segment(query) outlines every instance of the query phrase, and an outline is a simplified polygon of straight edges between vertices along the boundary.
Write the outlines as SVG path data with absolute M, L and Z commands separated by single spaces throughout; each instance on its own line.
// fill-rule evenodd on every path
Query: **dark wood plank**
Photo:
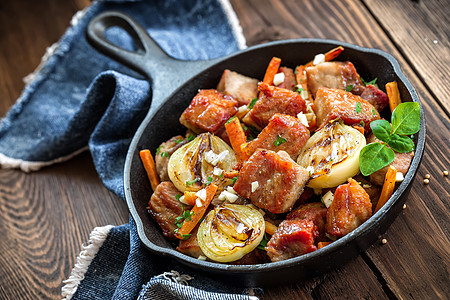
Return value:
M 379 276 L 378 280 L 384 283 L 383 287 L 390 296 L 401 298 L 414 298 L 418 295 L 427 295 L 430 299 L 445 295 L 448 290 L 448 233 L 448 178 L 442 176 L 442 171 L 450 165 L 448 154 L 449 120 L 445 113 L 406 61 L 363 5 L 356 1 L 317 1 L 305 3 L 294 1 L 254 1 L 244 2 L 235 0 L 232 4 L 238 15 L 249 45 L 277 39 L 318 37 L 336 39 L 364 46 L 382 49 L 394 55 L 399 61 L 403 69 L 418 91 L 422 100 L 427 120 L 427 150 L 412 189 L 408 202 L 408 208 L 391 227 L 385 236 L 389 241 L 389 246 L 376 244 L 366 252 L 372 269 Z M 333 292 L 334 282 L 324 279 L 320 297 L 339 297 L 339 293 Z M 423 176 L 429 172 L 432 176 L 431 184 L 423 187 Z M 359 281 L 358 277 L 348 273 L 346 279 L 351 282 Z M 297 296 L 296 288 L 292 287 L 287 293 L 293 298 Z M 415 263 L 411 263 L 409 254 L 414 257 Z M 440 87 L 432 87 L 433 92 Z M 396 248 L 399 239 L 402 243 Z M 279 289 L 275 293 L 269 295 L 276 295 Z
M 364 2 L 380 24 L 384 27 L 388 34 L 392 39 L 398 49 L 405 54 L 409 62 L 427 85 L 444 108 L 448 115 L 450 112 L 450 101 L 448 96 L 450 93 L 450 87 L 448 83 L 448 77 L 450 73 L 450 1 L 446 0 L 422 1 L 400 0 L 395 1 L 385 0 L 364 0 Z

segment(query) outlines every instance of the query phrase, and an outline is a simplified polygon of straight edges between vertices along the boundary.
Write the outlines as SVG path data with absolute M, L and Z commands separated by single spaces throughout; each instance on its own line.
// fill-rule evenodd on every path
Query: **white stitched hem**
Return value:
M 240 27 L 240 25 L 239 20 L 229 1 L 230 0 L 218 0 L 221 5 L 223 10 L 227 17 L 232 29 L 233 34 L 237 41 L 238 47 L 241 50 L 247 48 L 245 35 L 244 37 L 243 32 L 241 25 Z
M 61 290 L 62 300 L 70 300 L 75 293 L 80 283 L 84 278 L 84 276 L 89 267 L 90 264 L 95 257 L 101 247 L 106 239 L 110 231 L 114 226 L 110 225 L 101 227 L 97 227 L 91 232 L 87 246 L 82 245 L 83 251 L 82 250 L 77 258 L 77 261 L 71 273 L 69 278 L 63 281 L 64 285 Z

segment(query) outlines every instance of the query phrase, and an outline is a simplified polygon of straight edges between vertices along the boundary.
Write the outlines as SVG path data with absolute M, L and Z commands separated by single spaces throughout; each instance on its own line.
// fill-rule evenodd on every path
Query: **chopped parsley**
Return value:
M 166 152 L 161 152 L 160 156 L 161 154 L 161 157 L 169 157 L 169 154 Z
M 237 176 L 235 177 L 234 177 L 231 179 L 233 184 L 235 184 L 236 180 L 237 182 L 238 176 Z
M 156 154 L 157 156 L 160 152 L 160 150 L 161 146 L 159 146 L 156 150 Z
M 299 67 L 298 65 L 295 69 L 294 74 L 298 74 L 298 67 Z
M 177 194 L 178 195 L 175 195 L 176 200 L 180 201 L 181 195 Z
M 248 127 L 244 125 L 242 125 L 243 130 L 246 131 L 248 130 Z
M 365 86 L 370 85 L 375 85 L 377 81 L 377 77 L 375 78 L 371 81 L 370 82 L 366 82 L 362 77 L 361 80 Z
M 360 125 L 363 127 L 365 127 L 365 122 L 362 120 L 361 119 Z
M 180 236 L 182 240 L 187 240 L 190 236 L 190 234 L 181 234 L 183 235 L 178 235 Z
M 373 116 L 376 116 L 377 115 L 376 112 L 375 108 L 372 108 L 372 112 Z
M 252 109 L 256 102 L 257 102 L 258 98 L 253 98 L 255 99 L 252 99 L 248 105 L 248 109 Z
M 225 124 L 227 124 L 231 123 L 231 121 L 237 117 L 234 117 L 236 116 L 232 117 L 229 119 L 228 120 Z
M 207 180 L 205 184 L 206 187 L 207 185 L 208 187 L 209 183 L 210 185 L 213 179 L 211 176 L 208 176 Z
M 356 104 L 355 111 L 356 113 L 360 113 L 362 108 L 361 106 L 361 102 L 357 102 Z
M 305 90 L 301 87 L 299 88 L 294 92 L 300 93 Z
M 350 92 L 352 91 L 353 87 L 353 85 L 348 85 L 345 89 L 345 91 Z
M 178 139 L 174 141 L 176 144 L 179 144 L 183 142 L 185 140 L 183 139 Z
M 277 146 L 275 147 L 279 146 L 287 141 L 287 140 L 283 138 L 279 135 L 278 134 L 276 141 L 274 142 L 274 146 Z
M 195 178 L 194 180 L 190 181 L 186 181 L 186 187 L 187 187 L 193 184 L 198 181 L 199 181 L 199 178 Z
M 195 136 L 193 134 L 189 134 L 187 137 L 187 141 L 189 142 L 195 139 Z
M 265 233 L 263 238 L 260 243 L 257 247 L 258 249 L 263 250 L 265 251 L 265 247 L 267 247 L 267 244 L 269 240 L 267 237 L 266 233 Z
M 224 173 L 223 171 L 220 176 L 217 178 L 221 179 L 223 177 Z

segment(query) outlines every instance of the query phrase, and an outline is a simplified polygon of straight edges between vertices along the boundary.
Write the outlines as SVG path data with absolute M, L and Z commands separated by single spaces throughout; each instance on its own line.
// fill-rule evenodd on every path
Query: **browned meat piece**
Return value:
M 295 161 L 302 148 L 310 136 L 309 130 L 296 118 L 288 115 L 280 114 L 275 114 L 270 120 L 268 125 L 264 128 L 257 138 L 245 145 L 243 149 L 249 156 L 255 152 L 259 148 L 270 150 L 279 151 L 281 150 L 286 151 Z
M 198 243 L 197 237 L 198 227 L 197 225 L 191 233 L 188 239 L 180 241 L 179 245 L 176 249 L 176 250 L 192 257 L 197 258 L 200 256 L 205 256 Z
M 410 165 L 412 160 L 414 156 L 414 152 L 403 153 L 399 153 L 394 151 L 395 155 L 394 161 L 390 165 L 396 168 L 397 172 L 401 172 L 405 177 Z M 385 178 L 389 165 L 369 175 L 369 181 L 373 184 L 383 186 Z M 380 142 L 372 133 L 367 139 L 367 143 Z
M 326 232 L 332 235 L 339 237 L 345 236 L 367 220 L 372 216 L 372 205 L 369 196 L 361 186 L 355 180 L 350 178 L 348 184 L 344 184 L 337 187 L 332 203 L 328 209 L 326 220 Z
M 360 96 L 361 96 L 361 98 L 367 101 L 371 104 L 376 108 L 378 112 L 381 112 L 388 104 L 388 96 L 382 91 L 376 87 L 372 85 L 368 85 L 364 90 Z
M 280 67 L 279 70 L 279 72 L 283 72 L 285 76 L 284 82 L 278 85 L 278 87 L 287 89 L 293 91 L 297 90 L 296 89 L 295 87 L 296 83 L 296 78 L 293 69 L 286 67 Z
M 149 211 L 158 224 L 162 230 L 165 237 L 169 239 L 176 239 L 174 235 L 174 231 L 177 227 L 175 223 L 177 217 L 181 216 L 183 212 L 183 206 L 185 211 L 190 209 L 190 207 L 183 204 L 175 198 L 176 194 L 181 196 L 181 194 L 175 187 L 171 182 L 161 182 L 157 187 L 150 199 L 149 206 Z
M 210 89 L 208 90 L 200 90 L 198 94 L 194 97 L 189 106 L 183 113 L 180 118 L 180 123 L 196 133 L 201 133 L 207 131 L 214 133 L 220 129 L 228 119 L 234 115 L 237 111 L 238 102 L 229 95 L 224 95 L 216 90 Z
M 180 147 L 185 144 L 186 144 L 187 140 L 182 136 L 178 135 L 161 144 L 157 149 L 155 156 L 155 162 L 157 171 L 161 182 L 164 181 L 170 181 L 167 169 L 170 156 Z
M 322 203 L 318 202 L 314 202 L 306 204 L 300 206 L 288 214 L 286 218 L 288 220 L 309 220 L 313 222 L 317 226 L 319 234 L 319 240 L 324 240 L 325 236 L 325 227 L 326 221 L 327 209 Z
M 351 92 L 354 94 L 359 95 L 363 92 L 365 86 L 362 82 L 354 66 L 351 62 L 325 62 L 318 65 L 307 67 L 306 70 L 308 84 L 310 91 L 315 98 L 318 90 L 321 87 L 340 89 L 345 89 L 352 86 Z
M 309 178 L 309 174 L 305 169 L 294 162 L 286 152 L 282 151 L 276 153 L 273 151 L 260 149 L 255 152 L 244 164 L 240 171 L 239 176 L 234 186 L 234 190 L 242 196 L 251 200 L 254 205 L 267 210 L 273 213 L 283 213 L 291 210 L 294 204 L 302 192 L 306 183 Z
M 374 120 L 380 119 L 380 115 L 372 105 L 365 100 L 358 96 L 340 89 L 319 88 L 314 103 L 318 126 L 321 128 L 330 121 L 340 118 L 348 125 L 358 124 L 362 124 L 364 128 L 367 132 L 370 131 L 370 122 Z
M 381 187 L 377 185 L 372 184 L 368 179 L 369 178 L 365 177 L 361 174 L 358 175 L 353 177 L 364 189 L 369 196 L 370 199 L 372 203 L 372 212 L 375 208 L 376 204 L 378 201 L 381 191 Z
M 288 115 L 294 116 L 296 117 L 299 112 L 306 112 L 306 106 L 305 102 L 298 93 L 282 88 L 271 86 L 265 83 L 259 83 L 259 89 L 261 92 L 259 99 L 250 111 L 244 118 L 243 121 L 247 124 L 255 127 L 260 130 L 266 126 L 273 115 L 277 113 L 282 113 Z
M 268 243 L 266 249 L 267 253 L 271 260 L 273 262 L 285 260 L 291 258 L 317 250 L 315 243 L 315 240 L 318 235 L 318 230 L 316 225 L 312 221 L 301 219 L 303 220 L 286 220 L 282 222 Z
M 253 78 L 248 77 L 232 71 L 226 69 L 223 74 L 217 88 L 218 91 L 231 96 L 239 102 L 239 106 L 249 104 L 252 99 L 257 97 L 258 86 L 258 80 Z

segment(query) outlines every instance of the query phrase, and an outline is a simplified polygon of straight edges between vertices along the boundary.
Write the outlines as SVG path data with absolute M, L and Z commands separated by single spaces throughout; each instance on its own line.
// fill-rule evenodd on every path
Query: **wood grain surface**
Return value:
M 450 169 L 449 152 L 450 129 L 448 112 L 449 38 L 448 1 L 331 0 L 311 1 L 291 1 L 230 0 L 240 21 L 248 46 L 273 40 L 308 37 L 335 39 L 367 47 L 374 47 L 387 51 L 399 60 L 402 68 L 420 95 L 427 121 L 427 148 L 407 202 L 407 206 L 385 234 L 387 244 L 376 243 L 360 256 L 343 267 L 306 282 L 265 289 L 262 299 L 445 299 L 450 295 L 449 268 L 449 180 L 441 174 L 444 169 Z M 103 187 L 94 168 L 90 155 L 86 152 L 67 162 L 49 167 L 29 175 L 15 170 L 0 170 L 0 281 L 0 299 L 59 299 L 62 281 L 68 277 L 83 243 L 87 241 L 90 231 L 96 226 L 111 224 L 123 224 L 129 220 L 125 203 Z M 72 14 L 90 4 L 88 0 L 54 0 L 32 1 L 0 1 L 0 115 L 4 115 L 20 94 L 24 86 L 22 79 L 38 65 L 46 47 L 57 41 L 69 25 Z M 424 174 L 431 174 L 430 184 L 423 185 Z

